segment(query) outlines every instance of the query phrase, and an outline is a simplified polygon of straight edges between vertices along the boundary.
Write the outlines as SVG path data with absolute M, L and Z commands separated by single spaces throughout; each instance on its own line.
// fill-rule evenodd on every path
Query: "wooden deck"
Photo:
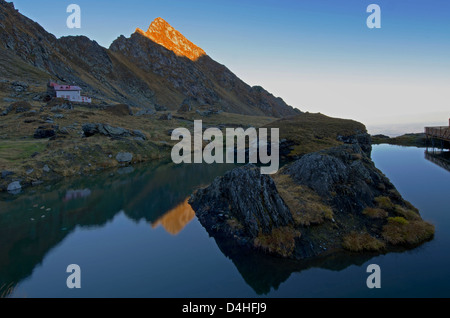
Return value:
M 428 139 L 429 138 L 434 138 L 450 142 L 450 127 L 448 126 L 441 126 L 439 127 L 425 127 L 425 133 Z

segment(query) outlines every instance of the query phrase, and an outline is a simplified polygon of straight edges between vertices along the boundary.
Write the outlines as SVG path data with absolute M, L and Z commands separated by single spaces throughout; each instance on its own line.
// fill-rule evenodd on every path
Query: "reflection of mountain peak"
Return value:
M 206 55 L 205 51 L 194 44 L 185 37 L 162 18 L 156 18 L 151 24 L 146 32 L 145 32 L 139 28 L 136 29 L 136 32 L 141 34 L 158 44 L 173 52 L 177 55 L 186 57 L 193 61 L 195 61 L 202 56 Z
M 195 213 L 188 202 L 188 197 L 184 202 L 180 204 L 173 209 L 169 211 L 156 221 L 152 226 L 154 228 L 158 226 L 158 225 L 162 225 L 165 230 L 172 235 L 176 235 L 181 232 L 181 230 L 195 217 Z

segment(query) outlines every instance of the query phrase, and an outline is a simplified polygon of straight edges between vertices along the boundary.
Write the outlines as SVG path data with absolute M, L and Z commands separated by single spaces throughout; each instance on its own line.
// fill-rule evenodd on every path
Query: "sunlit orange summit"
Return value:
M 141 34 L 156 43 L 175 53 L 177 55 L 186 57 L 193 61 L 195 61 L 202 56 L 206 55 L 205 51 L 194 44 L 183 36 L 180 32 L 176 30 L 168 23 L 164 19 L 160 18 L 156 18 L 151 24 L 146 32 L 139 28 L 136 29 L 136 32 Z

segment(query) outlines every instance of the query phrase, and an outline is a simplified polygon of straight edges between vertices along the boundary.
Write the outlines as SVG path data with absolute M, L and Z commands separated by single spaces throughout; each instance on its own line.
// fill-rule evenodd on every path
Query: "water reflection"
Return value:
M 336 271 L 341 271 L 352 265 L 360 266 L 372 258 L 380 255 L 380 253 L 366 253 L 364 254 L 345 252 L 336 253 L 318 258 L 303 260 L 292 260 L 273 257 L 245 249 L 231 241 L 217 235 L 217 231 L 208 233 L 214 238 L 221 252 L 231 260 L 247 284 L 259 295 L 267 295 L 272 289 L 277 290 L 279 286 L 289 278 L 292 273 L 299 273 L 310 268 L 315 267 Z M 396 252 L 403 252 L 407 250 L 400 248 Z
M 187 199 L 196 188 L 210 184 L 215 177 L 222 175 L 234 166 L 230 165 L 175 165 L 167 163 L 131 169 L 123 169 L 88 178 L 80 178 L 68 180 L 55 185 L 33 189 L 19 196 L 5 195 L 0 196 L 0 296 L 10 294 L 16 285 L 31 275 L 36 267 L 41 264 L 48 253 L 79 227 L 93 229 L 103 227 L 121 213 L 136 223 L 144 221 L 149 224 L 149 230 L 161 226 L 172 235 L 177 235 L 196 217 Z M 375 255 L 354 255 L 348 254 L 336 255 L 312 261 L 289 261 L 252 253 L 234 245 L 230 241 L 214 237 L 220 252 L 231 260 L 246 283 L 258 294 L 266 294 L 277 288 L 295 272 L 299 272 L 312 267 L 319 267 L 334 270 L 341 270 L 353 264 L 361 265 Z M 130 258 L 128 270 L 134 269 L 133 259 Z M 120 248 L 117 252 L 117 258 L 122 257 Z M 198 248 L 202 247 L 202 242 L 195 242 Z M 160 242 L 159 246 L 164 247 L 164 242 Z M 161 259 L 162 265 L 167 260 Z M 132 249 L 133 245 L 125 248 Z
M 31 275 L 35 267 L 41 263 L 47 253 L 78 227 L 102 227 L 109 222 L 121 211 L 129 218 L 137 222 L 144 220 L 154 227 L 160 224 L 171 234 L 178 234 L 194 217 L 194 213 L 187 204 L 186 198 L 200 185 L 207 185 L 216 177 L 233 167 L 229 165 L 175 165 L 167 163 L 153 165 L 134 169 L 120 170 L 112 174 L 111 172 L 88 178 L 75 178 L 50 186 L 34 188 L 20 195 L 0 194 L 0 295 L 9 293 L 17 283 Z
M 443 168 L 448 171 L 450 171 L 450 151 L 444 151 L 428 150 L 428 147 L 425 151 L 425 158 L 429 161 Z
M 169 233 L 173 235 L 179 234 L 185 226 L 193 220 L 195 216 L 195 213 L 188 202 L 189 198 L 186 198 L 185 201 L 166 213 L 154 223 L 152 224 L 152 228 L 155 228 L 160 225 Z

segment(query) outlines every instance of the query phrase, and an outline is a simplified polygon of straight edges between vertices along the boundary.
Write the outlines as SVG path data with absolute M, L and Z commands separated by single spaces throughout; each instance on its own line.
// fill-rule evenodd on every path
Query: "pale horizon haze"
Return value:
M 130 36 L 138 27 L 145 30 L 155 18 L 161 17 L 218 62 L 225 65 L 248 85 L 260 85 L 289 104 L 301 110 L 336 117 L 353 119 L 364 123 L 372 134 L 382 133 L 393 136 L 413 132 L 422 132 L 424 126 L 449 125 L 450 112 L 450 1 L 440 0 L 371 0 L 316 0 L 280 1 L 270 0 L 250 1 L 238 0 L 218 1 L 197 0 L 155 1 L 93 1 L 81 0 L 41 1 L 18 0 L 12 1 L 20 12 L 35 21 L 57 37 L 68 35 L 85 35 L 106 48 L 120 35 Z M 82 12 L 82 29 L 68 29 L 66 7 L 72 3 L 80 5 Z M 366 7 L 373 2 L 381 7 L 381 29 L 368 29 Z

